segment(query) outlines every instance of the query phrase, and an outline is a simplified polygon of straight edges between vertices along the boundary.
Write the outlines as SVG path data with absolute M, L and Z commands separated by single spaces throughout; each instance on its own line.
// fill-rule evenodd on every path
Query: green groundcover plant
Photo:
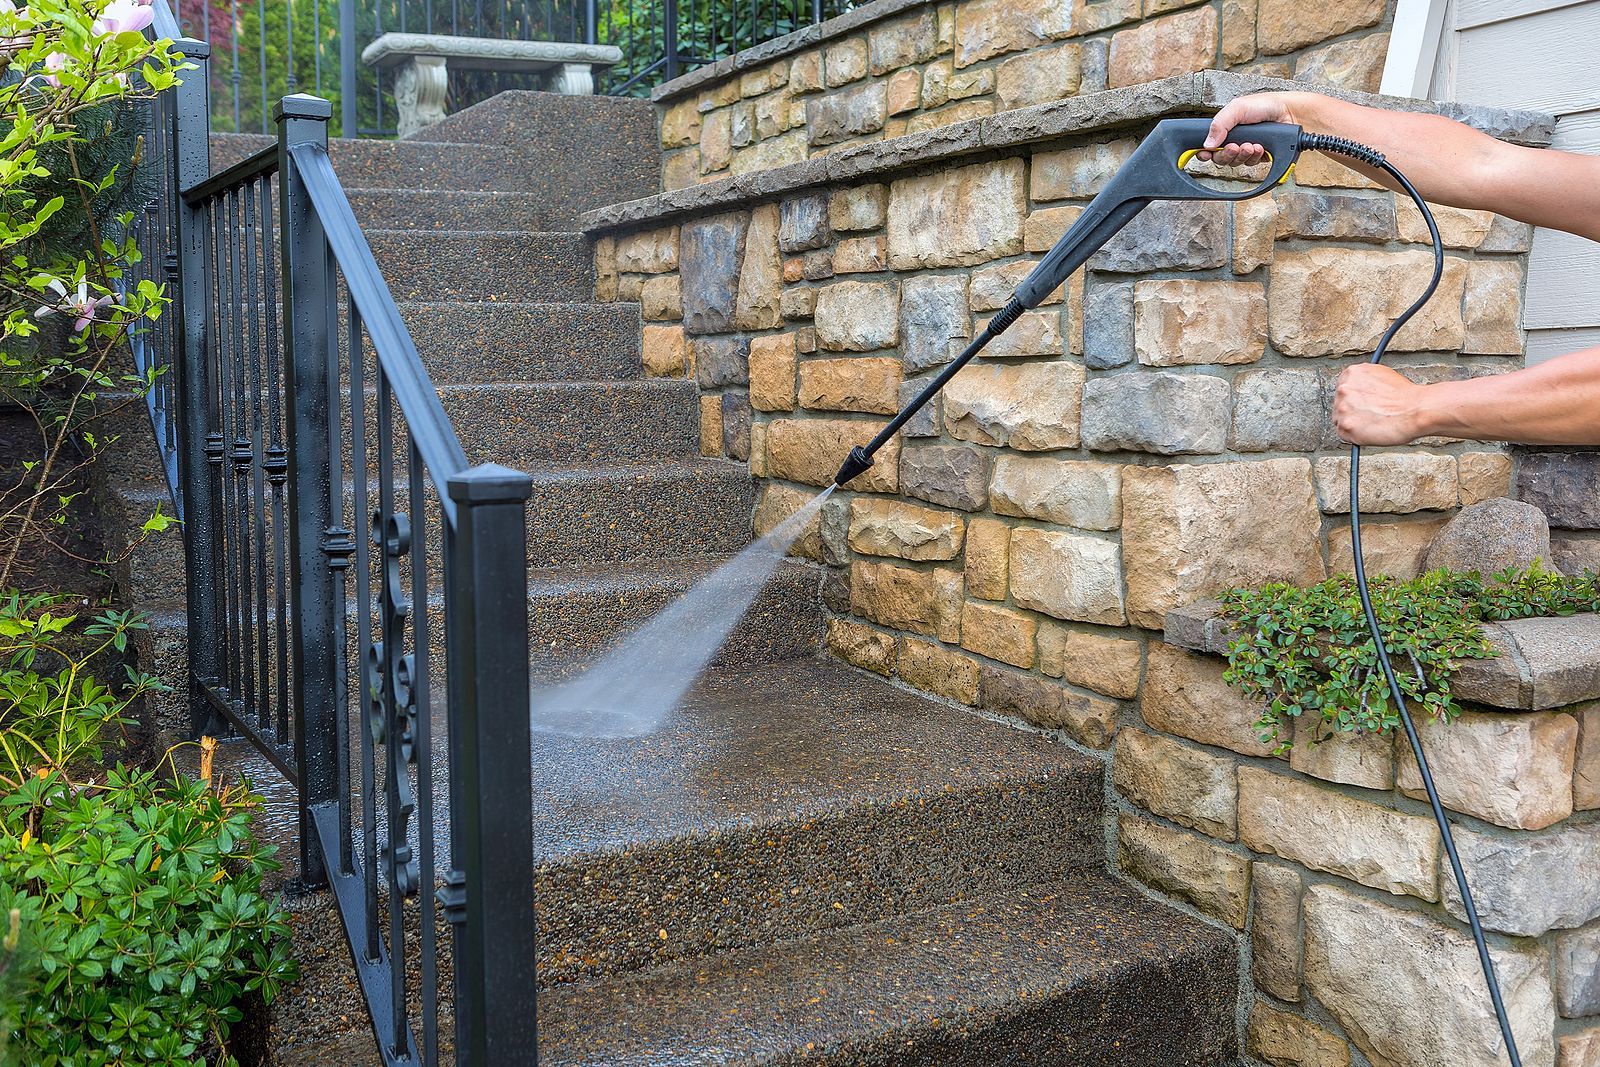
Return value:
M 1340 733 L 1390 732 L 1401 724 L 1376 658 L 1353 578 L 1345 574 L 1306 589 L 1281 583 L 1223 593 L 1223 617 L 1235 627 L 1237 636 L 1228 644 L 1225 680 L 1250 697 L 1267 701 L 1258 727 L 1262 741 L 1284 753 L 1292 742 L 1291 728 L 1297 720 L 1311 725 L 1312 744 Z M 1484 637 L 1482 622 L 1542 616 L 1559 616 L 1600 610 L 1600 578 L 1591 572 L 1571 578 L 1546 570 L 1536 562 L 1530 569 L 1505 571 L 1486 580 L 1477 572 L 1433 571 L 1406 581 L 1376 575 L 1369 582 L 1376 615 L 1407 704 L 1436 720 L 1450 721 L 1460 712 L 1449 685 L 1460 661 L 1495 655 Z
M 89 666 L 112 653 L 120 655 L 143 622 L 128 613 L 106 611 L 80 624 L 59 598 L 12 596 L 0 604 L 0 918 L 0 1062 L 57 1067 L 231 1064 L 223 1052 L 231 1028 L 241 1017 L 240 1004 L 252 993 L 270 1001 L 294 970 L 285 950 L 288 932 L 278 905 L 261 891 L 262 873 L 274 869 L 273 850 L 255 839 L 250 821 L 257 802 L 242 785 L 225 786 L 177 775 L 170 758 L 154 771 L 119 764 L 105 770 L 105 757 L 120 744 L 133 700 L 162 687 L 156 679 L 128 668 L 126 683 L 113 688 L 94 679 Z

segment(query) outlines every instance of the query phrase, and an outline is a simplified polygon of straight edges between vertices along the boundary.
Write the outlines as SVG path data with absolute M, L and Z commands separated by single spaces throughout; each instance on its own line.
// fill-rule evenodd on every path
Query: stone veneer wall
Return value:
M 921 132 L 997 112 L 1213 67 L 1375 92 L 1386 55 L 1393 4 L 1385 0 L 894 0 L 876 0 L 838 18 L 759 46 L 660 86 L 653 95 L 661 110 L 664 189 L 788 164 L 866 142 Z
M 1382 890 L 1409 893 L 1440 917 L 1437 858 L 1414 803 L 1393 791 L 1357 804 L 1362 786 L 1325 787 L 1262 752 L 1213 661 L 1162 642 L 1167 613 L 1230 586 L 1274 580 L 1309 582 L 1347 567 L 1346 456 L 1326 420 L 1330 384 L 1421 290 L 1432 262 L 1419 218 L 1352 172 L 1314 155 L 1298 167 L 1296 184 L 1248 203 L 1155 204 L 1045 305 L 1026 316 L 879 454 L 876 467 L 832 499 L 796 551 L 827 566 L 828 646 L 846 661 L 946 699 L 1053 731 L 1107 761 L 1123 798 L 1115 846 L 1128 872 L 1234 930 L 1268 930 L 1258 917 L 1292 899 L 1295 931 L 1338 907 L 1385 928 L 1327 932 L 1374 937 L 1395 921 Z M 598 298 L 642 302 L 648 373 L 695 378 L 701 388 L 703 452 L 746 464 L 763 488 L 753 524 L 764 532 L 827 486 L 849 447 L 867 440 L 995 312 L 1157 117 L 1208 113 L 1234 94 L 1283 83 L 1210 72 L 1023 109 L 593 212 L 582 220 L 595 239 Z M 1520 365 L 1519 311 L 1528 229 L 1487 214 L 1440 209 L 1449 258 L 1439 296 L 1398 338 L 1392 362 L 1424 377 L 1493 373 Z M 1434 532 L 1460 504 L 1508 493 L 1511 459 L 1483 446 L 1441 440 L 1372 453 L 1364 465 L 1369 564 L 1376 570 L 1412 574 Z M 1268 1063 L 1344 1064 L 1361 1015 L 1345 1027 L 1317 1005 L 1331 988 L 1258 977 L 1252 1034 Z M 1410 979 L 1340 972 L 1352 1004 L 1396 995 L 1410 1014 L 1439 995 Z M 1533 115 L 1455 111 L 1496 133 L 1537 144 L 1550 126 Z M 1386 845 L 1365 832 L 1397 826 L 1413 866 L 1389 881 Z M 1270 967 L 1276 947 L 1254 954 Z

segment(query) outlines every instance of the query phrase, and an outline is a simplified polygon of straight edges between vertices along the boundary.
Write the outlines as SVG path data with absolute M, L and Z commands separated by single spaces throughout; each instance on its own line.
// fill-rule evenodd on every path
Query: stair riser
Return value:
M 388 188 L 442 191 L 442 196 L 454 191 L 538 192 L 535 178 L 525 163 L 521 152 L 509 146 L 423 143 L 374 139 L 335 139 L 329 141 L 329 155 L 342 186 L 347 189 Z M 257 134 L 211 136 L 211 167 L 213 174 L 275 142 L 275 138 Z
M 594 287 L 593 263 L 586 240 L 581 235 L 555 233 L 450 235 L 391 231 L 367 231 L 367 240 L 395 301 L 585 301 L 592 298 Z
M 855 810 L 843 816 L 702 839 L 678 847 L 601 857 L 591 862 L 542 869 L 536 882 L 541 985 L 636 970 L 739 946 L 769 943 L 907 913 L 1013 887 L 1054 881 L 1103 863 L 1099 771 L 1094 774 L 1069 774 L 990 791 L 937 795 L 921 803 Z
M 491 460 L 522 469 L 688 458 L 699 452 L 699 415 L 695 384 L 683 381 L 642 382 L 477 390 L 445 390 L 442 401 L 471 460 L 478 462 Z
M 408 329 L 437 384 L 466 383 L 633 380 L 642 377 L 639 308 L 632 304 L 408 304 L 400 308 Z
M 366 229 L 393 229 L 466 232 L 497 231 L 537 231 L 546 229 L 548 220 L 534 197 L 520 194 L 490 194 L 446 193 L 397 189 L 368 190 L 347 189 L 347 195 L 359 223 Z

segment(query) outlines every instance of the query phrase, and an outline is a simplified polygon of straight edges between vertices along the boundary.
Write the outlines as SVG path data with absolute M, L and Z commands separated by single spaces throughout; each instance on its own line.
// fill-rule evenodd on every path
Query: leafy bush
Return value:
M 0 1022 L 25 1063 L 52 1066 L 206 1065 L 222 1050 L 247 993 L 271 1000 L 293 969 L 285 950 L 287 930 L 277 906 L 261 890 L 262 874 L 275 868 L 271 849 L 255 841 L 249 820 L 258 802 L 240 785 L 214 791 L 210 783 L 123 766 L 99 769 L 133 700 L 160 687 L 158 680 L 129 669 L 127 684 L 114 690 L 93 678 L 89 665 L 107 652 L 122 652 L 143 622 L 127 613 L 104 612 L 75 630 L 76 616 L 58 613 L 60 598 L 13 596 L 0 603 L 0 908 L 15 925 L 0 961 Z
M 1248 696 L 1268 702 L 1258 726 L 1263 741 L 1287 751 L 1286 727 L 1308 715 L 1314 721 L 1313 744 L 1338 732 L 1390 732 L 1401 724 L 1379 666 L 1353 577 L 1337 576 L 1307 589 L 1279 583 L 1222 594 L 1223 615 L 1240 633 L 1228 646 L 1225 679 Z M 1592 573 L 1570 578 L 1535 567 L 1506 571 L 1486 582 L 1477 572 L 1434 571 L 1405 582 L 1378 575 L 1368 579 L 1374 608 L 1398 681 L 1409 705 L 1447 722 L 1460 713 L 1449 684 L 1460 660 L 1492 657 L 1494 652 L 1483 637 L 1482 621 L 1571 614 L 1600 610 L 1600 578 Z

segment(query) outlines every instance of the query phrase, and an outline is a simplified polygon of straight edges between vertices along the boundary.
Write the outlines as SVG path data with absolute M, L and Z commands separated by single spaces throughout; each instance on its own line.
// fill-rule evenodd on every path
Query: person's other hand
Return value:
M 1290 92 L 1267 92 L 1238 97 L 1226 105 L 1212 120 L 1204 148 L 1199 154 L 1200 159 L 1212 161 L 1220 166 L 1251 167 L 1266 160 L 1268 154 L 1262 145 L 1254 143 L 1229 143 L 1227 139 L 1234 126 L 1266 122 L 1296 123 L 1290 105 Z
M 1334 427 L 1342 439 L 1353 444 L 1377 446 L 1406 444 L 1423 434 L 1418 423 L 1420 395 L 1425 386 L 1415 384 L 1393 369 L 1377 364 L 1358 364 L 1346 368 L 1338 379 L 1332 412 Z

